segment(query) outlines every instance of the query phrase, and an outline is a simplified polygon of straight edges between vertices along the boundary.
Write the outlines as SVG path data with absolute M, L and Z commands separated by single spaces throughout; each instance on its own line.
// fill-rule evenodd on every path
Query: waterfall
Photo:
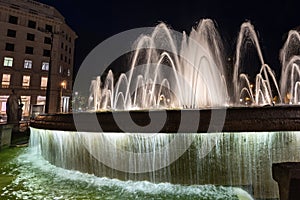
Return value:
M 271 168 L 273 163 L 290 161 L 291 162 L 300 161 L 300 132 L 264 132 L 222 133 L 200 134 L 196 133 L 192 134 L 180 134 L 181 141 L 193 140 L 189 147 L 182 155 L 179 159 L 172 161 L 172 155 L 174 151 L 170 152 L 166 147 L 174 138 L 177 134 L 152 134 L 100 133 L 72 132 L 66 131 L 44 130 L 31 128 L 30 147 L 35 149 L 47 160 L 54 165 L 63 168 L 70 169 L 97 175 L 97 176 L 115 178 L 123 180 L 129 180 L 140 181 L 147 180 L 156 183 L 166 182 L 186 185 L 197 184 L 210 184 L 242 187 L 256 198 L 263 199 L 279 197 L 277 184 L 272 178 Z M 141 168 L 150 169 L 154 171 L 149 170 L 141 171 Z M 129 171 L 122 171 L 119 169 L 129 169 Z M 162 168 L 154 168 L 159 164 Z M 142 159 L 136 154 L 142 154 Z

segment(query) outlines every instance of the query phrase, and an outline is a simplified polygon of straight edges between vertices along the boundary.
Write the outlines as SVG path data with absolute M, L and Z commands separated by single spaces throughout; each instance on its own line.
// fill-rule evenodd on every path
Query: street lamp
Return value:
M 53 34 L 54 36 L 53 32 L 50 32 L 51 43 L 50 46 L 50 54 L 49 61 L 48 76 L 47 83 L 46 96 L 45 109 L 45 113 L 49 113 L 50 96 L 51 84 L 51 76 L 52 56 L 53 40 Z
M 45 113 L 49 113 L 50 98 L 51 84 L 51 72 L 52 60 L 52 56 L 53 42 L 54 34 L 59 34 L 59 32 L 55 32 L 39 27 L 38 26 L 38 31 L 48 34 L 50 34 L 50 53 L 49 58 L 48 75 L 46 91 L 46 95 L 45 108 Z
M 60 112 L 63 112 L 63 98 L 62 100 L 63 93 L 63 89 L 66 89 L 67 84 L 65 80 L 63 80 L 60 85 L 61 86 L 60 91 Z

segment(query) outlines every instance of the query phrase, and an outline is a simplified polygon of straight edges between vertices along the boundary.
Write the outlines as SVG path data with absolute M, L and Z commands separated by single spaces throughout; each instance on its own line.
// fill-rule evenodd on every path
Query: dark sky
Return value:
M 254 26 L 256 31 L 259 35 L 259 40 L 265 60 L 278 74 L 280 70 L 278 55 L 280 49 L 285 41 L 286 33 L 291 29 L 300 25 L 300 2 L 297 0 L 289 0 L 285 1 L 281 0 L 260 1 L 256 0 L 246 1 L 240 0 L 236 2 L 223 0 L 218 1 L 214 0 L 180 1 L 161 1 L 154 0 L 150 1 L 136 0 L 130 1 L 112 0 L 108 1 L 82 0 L 38 0 L 41 2 L 54 6 L 64 15 L 69 26 L 74 29 L 79 37 L 76 42 L 75 61 L 75 67 L 78 68 L 87 54 L 97 45 L 102 41 L 116 34 L 126 30 L 134 28 L 154 26 L 161 22 L 166 22 L 173 30 L 190 32 L 191 28 L 196 25 L 199 20 L 205 18 L 210 18 L 215 21 L 222 36 L 229 54 L 234 51 L 237 36 L 242 23 L 249 19 Z

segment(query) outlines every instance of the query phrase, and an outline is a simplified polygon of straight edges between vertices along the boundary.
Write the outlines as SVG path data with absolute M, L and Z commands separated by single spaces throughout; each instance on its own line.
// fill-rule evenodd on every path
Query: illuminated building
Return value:
M 67 25 L 63 16 L 53 7 L 44 4 L 29 0 L 0 0 L 0 64 L 0 78 L 1 82 L 0 99 L 0 111 L 3 116 L 6 108 L 5 103 L 12 89 L 16 89 L 21 98 L 24 105 L 23 110 L 23 116 L 29 116 L 33 111 L 40 112 L 36 109 L 45 107 L 36 105 L 45 105 L 46 101 L 46 91 L 49 76 L 51 80 L 49 95 L 49 112 L 53 112 L 68 111 L 72 90 L 72 80 L 74 60 L 74 54 L 75 40 L 77 37 L 76 33 Z

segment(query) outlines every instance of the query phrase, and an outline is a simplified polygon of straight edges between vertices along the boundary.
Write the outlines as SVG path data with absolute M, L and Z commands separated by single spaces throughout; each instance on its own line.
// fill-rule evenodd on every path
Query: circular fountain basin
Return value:
M 31 146 L 39 146 L 40 154 L 53 165 L 67 169 L 72 169 L 102 177 L 116 178 L 121 180 L 146 181 L 158 183 L 166 182 L 186 185 L 201 184 L 209 184 L 242 187 L 254 197 L 258 199 L 275 199 L 279 197 L 277 183 L 272 179 L 271 168 L 273 163 L 290 161 L 298 162 L 300 157 L 298 153 L 300 137 L 300 106 L 292 106 L 240 107 L 220 108 L 216 109 L 182 110 L 145 110 L 86 113 L 50 114 L 40 115 L 31 121 Z M 122 151 L 116 151 L 119 149 L 134 152 L 162 152 L 154 162 L 166 161 L 170 165 L 150 172 L 131 172 L 119 170 L 119 166 L 128 166 L 132 169 L 137 169 L 144 166 L 144 163 L 154 163 L 151 156 L 143 163 L 133 157 L 123 157 Z M 176 150 L 181 149 L 180 141 L 177 148 L 166 151 L 162 148 L 149 149 L 166 143 L 178 136 L 183 143 L 191 137 L 192 141 L 187 150 L 174 161 L 170 161 L 170 156 Z M 156 132 L 148 124 L 155 121 L 154 119 L 162 116 L 166 117 L 157 137 L 148 137 L 138 136 L 144 134 L 117 134 L 121 132 L 138 133 L 152 133 Z M 140 126 L 126 127 L 125 132 L 114 119 L 127 120 L 129 116 L 133 122 Z M 101 159 L 106 158 L 115 164 L 109 165 Z M 96 119 L 100 126 L 97 127 L 92 119 Z M 117 144 L 116 150 L 110 148 Z M 213 134 L 195 134 L 210 132 Z M 194 118 L 194 116 L 199 116 L 199 120 Z M 103 130 L 99 134 L 99 127 Z M 180 132 L 189 134 L 175 134 Z M 81 120 L 78 127 L 78 120 Z M 123 139 L 122 135 L 127 135 Z M 145 129 L 137 127 L 146 127 Z
M 52 130 L 98 132 L 100 127 L 95 127 L 93 123 L 90 119 L 95 118 L 99 123 L 102 132 L 125 132 L 118 125 L 114 118 L 123 119 L 127 119 L 130 114 L 130 116 L 132 121 L 141 127 L 145 126 L 142 132 L 150 133 L 155 132 L 151 127 L 147 128 L 147 125 L 152 122 L 150 116 L 154 118 L 162 115 L 166 115 L 165 122 L 159 132 L 164 133 L 172 133 L 181 132 L 185 133 L 224 132 L 246 132 L 275 131 L 295 131 L 300 130 L 300 106 L 267 106 L 263 107 L 237 107 L 210 109 L 205 109 L 191 110 L 187 109 L 183 110 L 145 110 L 123 111 L 88 112 L 78 113 L 70 113 L 64 114 L 60 113 L 56 114 L 45 114 L 37 116 L 30 124 L 31 127 Z M 197 129 L 189 126 L 189 121 L 195 124 L 193 117 L 195 114 L 199 116 Z M 126 132 L 140 133 L 141 129 L 134 127 L 126 127 Z M 80 119 L 80 124 L 75 126 L 74 119 L 76 117 L 78 124 L 78 119 Z

